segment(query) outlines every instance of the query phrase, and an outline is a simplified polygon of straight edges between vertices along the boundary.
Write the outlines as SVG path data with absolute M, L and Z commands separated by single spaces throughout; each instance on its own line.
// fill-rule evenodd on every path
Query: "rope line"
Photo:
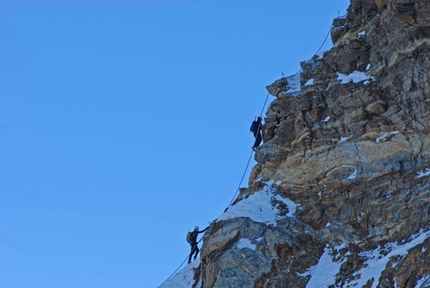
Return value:
M 251 159 L 252 156 L 254 151 L 252 149 L 245 168 L 245 169 L 242 175 L 241 179 L 234 195 L 232 199 L 228 205 L 226 209 L 228 209 L 234 201 L 239 191 L 245 176 L 246 176 L 247 170 L 248 170 Z M 260 114 L 260 116 L 261 118 L 263 113 L 269 97 L 270 93 L 267 93 L 267 95 L 261 111 Z M 260 126 L 257 128 L 259 129 Z M 262 124 L 258 124 L 260 125 Z
M 334 26 L 330 26 L 330 27 L 327 33 L 323 42 L 318 49 L 313 55 L 313 56 L 317 55 L 322 48 L 326 42 L 328 37 L 329 36 L 331 31 L 333 27 Z M 292 76 L 295 76 L 303 70 L 301 69 L 299 69 L 298 72 L 297 72 Z M 341 17 L 343 17 L 342 15 Z M 339 16 L 338 18 L 340 18 Z
M 246 175 L 247 170 L 248 170 L 251 159 L 252 156 L 254 151 L 252 150 L 250 154 L 244 171 L 242 175 L 241 179 L 233 197 L 226 209 L 225 211 L 229 208 L 234 201 L 238 193 L 244 179 Z M 162 286 L 165 283 L 172 277 L 175 275 L 175 274 L 182 266 L 189 257 L 189 253 L 187 256 L 175 271 L 162 283 L 156 288 L 158 288 Z M 329 36 L 332 29 L 331 25 L 330 28 L 323 42 L 316 52 L 313 56 L 315 56 L 322 48 L 327 40 L 328 36 Z M 267 93 L 267 95 L 261 111 L 260 114 L 260 118 L 263 115 L 270 93 Z M 203 236 L 202 236 L 196 245 L 199 243 L 203 240 Z M 292 76 L 294 76 L 298 74 L 298 73 L 303 70 L 301 68 L 297 73 Z
M 175 271 L 162 283 L 156 288 L 160 287 L 170 279 L 182 266 L 185 262 L 189 256 L 187 256 Z
M 248 159 L 244 173 L 243 172 L 242 177 L 238 186 L 234 195 L 232 199 L 228 205 L 226 209 L 227 210 L 231 205 L 234 201 L 237 195 L 241 185 L 242 185 L 243 180 L 246 175 L 247 170 L 249 166 L 251 159 L 252 156 L 254 151 L 252 149 Z
M 158 286 L 156 287 L 158 288 L 160 287 L 165 283 L 172 277 L 174 276 L 174 275 L 182 266 L 187 260 L 187 259 L 191 253 L 191 251 L 194 252 L 194 246 L 195 248 L 198 244 L 199 243 L 203 240 L 203 235 L 196 244 L 197 245 L 193 246 L 190 252 L 179 266 L 165 281 Z
M 238 186 L 234 195 L 232 199 L 228 205 L 225 211 L 229 208 L 234 201 L 239 191 L 243 181 L 245 177 L 251 161 L 251 157 L 252 157 L 254 151 L 252 149 L 246 165 L 246 166 L 241 178 Z M 186 261 L 190 254 L 189 253 L 186 257 L 176 270 L 161 284 L 157 287 L 163 286 L 162 285 L 175 275 L 175 274 L 182 266 Z M 270 93 L 267 93 L 267 95 L 261 111 L 260 116 L 261 118 L 263 113 L 269 97 Z M 203 236 L 202 236 L 196 245 L 198 245 L 203 238 Z M 191 251 L 193 251 L 194 247 L 193 248 Z
M 318 48 L 317 52 L 315 52 L 313 56 L 317 55 L 324 45 L 328 37 L 329 36 L 332 29 L 332 26 L 330 26 L 330 28 L 323 42 L 319 48 Z
M 267 103 L 268 98 L 270 94 L 271 93 L 267 93 L 267 94 L 264 104 L 260 113 L 260 116 L 261 118 L 264 111 L 265 107 Z

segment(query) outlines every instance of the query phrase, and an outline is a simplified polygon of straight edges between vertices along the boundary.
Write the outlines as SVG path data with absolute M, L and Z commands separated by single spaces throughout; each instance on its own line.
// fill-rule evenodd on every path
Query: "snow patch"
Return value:
M 308 269 L 309 274 L 305 274 L 299 275 L 311 275 L 311 278 L 307 284 L 305 288 L 316 288 L 327 287 L 334 284 L 336 281 L 336 275 L 339 271 L 342 264 L 346 261 L 346 257 L 342 260 L 334 257 L 335 253 L 346 246 L 342 245 L 334 248 L 326 247 L 323 254 L 320 258 L 317 265 L 313 266 Z
M 428 275 L 424 277 L 419 280 L 416 285 L 415 288 L 419 288 L 430 287 L 428 286 L 423 286 L 429 284 L 430 284 L 430 275 Z
M 285 92 L 282 94 L 288 93 L 292 93 L 290 94 L 297 95 L 301 90 L 301 80 L 300 73 L 297 73 L 297 74 L 290 76 L 286 78 L 287 83 L 287 87 L 289 87 L 289 89 Z
M 260 242 L 266 237 L 261 237 L 256 239 L 255 238 L 255 242 L 259 243 Z
M 430 175 L 430 168 L 425 168 L 425 172 L 419 171 L 421 172 L 417 172 L 417 176 L 415 177 L 416 179 L 428 176 Z
M 376 138 L 376 143 L 377 143 L 381 142 L 379 141 L 385 138 L 390 135 L 395 135 L 401 133 L 398 131 L 392 131 L 394 132 L 390 132 L 385 134 L 380 137 Z
M 321 121 L 323 122 L 328 122 L 330 120 L 330 116 L 328 116 L 323 120 Z
M 430 235 L 430 231 L 424 232 L 426 233 L 421 232 L 410 237 L 410 242 L 403 244 L 398 244 L 394 242 L 388 243 L 384 245 L 384 247 L 376 249 L 372 251 L 368 251 L 359 253 L 360 256 L 366 259 L 364 263 L 363 268 L 355 273 L 354 272 L 354 276 L 360 276 L 354 280 L 349 283 L 351 287 L 363 287 L 369 280 L 373 280 L 371 288 L 376 288 L 378 284 L 378 280 L 382 272 L 385 268 L 390 258 L 397 256 L 403 257 L 408 254 L 408 250 L 418 245 L 423 243 Z
M 338 144 L 346 141 L 350 139 L 349 138 L 343 137 L 341 135 L 340 142 L 339 140 Z
M 277 226 L 277 221 L 287 217 L 294 217 L 294 213 L 296 212 L 297 206 L 294 202 L 287 198 L 284 198 L 277 194 L 277 190 L 273 186 L 273 180 L 264 183 L 267 185 L 260 191 L 258 191 L 251 195 L 247 198 L 229 207 L 227 211 L 218 217 L 217 221 L 232 219 L 232 218 L 247 217 L 256 222 L 263 223 L 270 225 Z M 280 202 L 284 204 L 288 207 L 288 213 L 284 216 L 280 216 L 280 211 L 278 208 Z
M 341 82 L 340 84 L 345 84 L 351 82 L 358 83 L 367 80 L 374 80 L 374 77 L 366 75 L 366 73 L 365 72 L 357 71 L 353 71 L 352 73 L 348 74 L 348 75 L 337 72 L 338 79 L 342 81 Z
M 164 283 L 157 288 L 187 288 L 192 287 L 195 281 L 194 278 L 194 269 L 198 269 L 197 268 L 200 264 L 200 260 L 199 258 L 190 264 L 189 264 L 184 268 L 177 273 Z M 199 288 L 201 287 L 201 283 L 200 281 L 196 287 Z
M 363 38 L 366 34 L 366 33 L 364 30 L 362 31 L 357 34 L 359 36 L 363 36 Z
M 305 86 L 310 86 L 314 84 L 314 79 L 313 78 L 309 80 L 305 83 L 304 87 Z
M 355 171 L 345 179 L 352 180 L 356 179 L 357 171 L 357 169 L 355 169 Z
M 245 238 L 241 238 L 238 242 L 237 247 L 238 249 L 242 249 L 247 248 L 255 251 L 257 246 L 256 244 L 253 244 L 251 239 Z

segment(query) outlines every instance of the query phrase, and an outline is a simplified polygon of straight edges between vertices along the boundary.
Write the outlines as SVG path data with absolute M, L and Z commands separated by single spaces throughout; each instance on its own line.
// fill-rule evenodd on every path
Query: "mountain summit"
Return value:
M 329 287 L 430 287 L 430 14 L 429 0 L 351 0 L 347 15 L 334 20 L 331 35 L 334 48 L 301 63 L 302 71 L 296 75 L 281 78 L 266 88 L 274 97 L 265 115 L 263 130 L 263 145 L 256 150 L 255 158 L 258 164 L 252 170 L 247 188 L 242 188 L 238 197 L 225 213 L 213 222 L 204 237 L 200 262 L 193 263 L 160 287 L 193 287 L 214 288 L 253 287 L 257 288 L 300 287 L 314 288 Z

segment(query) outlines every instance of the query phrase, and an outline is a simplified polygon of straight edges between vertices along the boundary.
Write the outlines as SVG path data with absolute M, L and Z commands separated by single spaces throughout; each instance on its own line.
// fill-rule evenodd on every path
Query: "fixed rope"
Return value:
M 175 271 L 163 282 L 156 288 L 159 288 L 160 287 L 165 283 L 172 277 L 173 277 L 182 266 L 187 260 L 187 259 L 191 253 L 191 251 L 187 256 Z M 203 237 L 203 235 L 196 244 L 191 250 L 192 251 L 194 251 L 194 247 L 198 245 L 198 243 L 200 243 L 202 241 Z
M 331 31 L 333 27 L 334 26 L 330 26 L 330 27 L 322 43 L 318 49 L 313 55 L 314 56 L 318 54 L 326 42 Z M 299 69 L 296 73 L 291 76 L 295 76 L 303 70 L 301 69 Z M 344 16 L 341 16 L 337 18 L 343 17 Z
M 252 149 L 245 168 L 245 169 L 239 182 L 239 184 L 233 197 L 226 209 L 225 211 L 230 207 L 236 197 L 248 170 L 251 159 L 252 156 L 254 151 Z M 189 259 L 189 253 L 187 256 L 182 262 L 176 270 L 162 283 L 157 287 L 160 287 L 172 277 L 173 277 L 182 266 L 187 260 L 188 257 Z M 260 117 L 262 117 L 262 116 L 270 94 L 268 92 L 267 95 L 261 111 L 260 113 Z M 202 241 L 203 237 L 204 236 L 202 236 L 196 245 Z
M 251 159 L 252 156 L 254 151 L 252 149 L 248 159 L 244 172 L 243 171 L 242 177 L 234 195 L 227 207 L 225 211 L 229 208 L 234 201 L 242 184 L 243 180 L 246 175 L 247 170 L 249 166 Z
M 244 171 L 242 175 L 241 179 L 233 197 L 226 209 L 225 212 L 231 206 L 235 199 L 239 191 L 245 176 L 249 167 L 250 162 L 254 151 L 251 151 Z M 313 56 L 317 55 L 324 45 L 325 44 L 332 29 L 332 26 L 330 26 L 330 28 L 327 33 L 322 43 L 318 49 L 314 54 Z M 261 119 L 263 114 L 267 103 L 270 93 L 267 93 L 267 95 L 261 111 L 260 114 Z M 301 68 L 297 73 L 292 76 L 294 76 L 298 74 L 298 73 L 303 70 Z
M 252 149 L 246 165 L 246 166 L 241 178 L 238 186 L 232 199 L 228 205 L 224 212 L 231 206 L 240 190 L 240 188 L 245 177 L 254 151 Z M 175 271 L 162 283 L 156 288 L 160 287 L 172 277 L 182 266 L 185 262 L 189 256 L 189 253 L 187 256 Z M 332 29 L 332 26 L 331 26 L 323 42 L 316 52 L 315 52 L 313 56 L 317 55 L 324 45 Z M 267 93 L 267 95 L 261 111 L 260 114 L 261 119 L 263 114 L 267 103 L 270 93 Z M 203 237 L 204 236 L 202 236 L 196 245 L 202 241 Z M 294 76 L 298 74 L 298 73 L 302 71 L 302 69 L 300 69 L 297 73 L 292 76 Z
M 317 55 L 324 45 L 327 39 L 330 34 L 331 31 L 333 27 L 331 25 L 330 28 L 323 42 L 316 52 L 315 52 L 313 56 Z
M 251 159 L 252 156 L 254 151 L 252 149 L 246 165 L 246 166 L 241 178 L 238 186 L 232 199 L 228 205 L 226 209 L 227 210 L 231 205 L 234 201 L 239 191 L 245 176 L 246 176 L 247 170 L 248 170 Z M 268 92 L 267 95 L 261 111 L 260 114 L 260 116 L 261 118 L 263 113 L 268 100 L 268 98 L 270 94 Z

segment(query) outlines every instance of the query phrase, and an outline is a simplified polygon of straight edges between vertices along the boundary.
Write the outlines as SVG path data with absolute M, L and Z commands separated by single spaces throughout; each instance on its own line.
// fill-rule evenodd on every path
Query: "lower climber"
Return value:
M 190 241 L 189 241 L 191 248 L 191 250 L 188 261 L 188 264 L 191 263 L 191 259 L 194 252 L 195 256 L 194 254 L 194 260 L 196 259 L 199 252 L 200 251 L 198 247 L 197 238 L 198 234 L 205 232 L 209 227 L 209 226 L 204 229 L 205 230 L 199 231 L 199 226 L 196 226 L 192 232 L 190 234 Z

